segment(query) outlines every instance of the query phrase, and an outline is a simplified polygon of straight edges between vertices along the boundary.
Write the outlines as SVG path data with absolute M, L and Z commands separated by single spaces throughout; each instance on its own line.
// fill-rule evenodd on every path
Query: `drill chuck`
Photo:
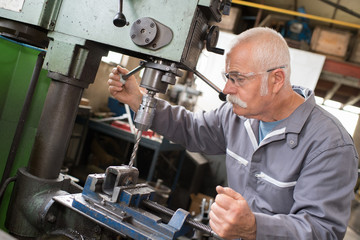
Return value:
M 151 127 L 155 112 L 157 100 L 154 98 L 155 92 L 149 91 L 148 94 L 143 96 L 142 101 L 142 102 L 139 109 L 136 114 L 134 122 L 136 128 L 140 131 L 146 131 Z

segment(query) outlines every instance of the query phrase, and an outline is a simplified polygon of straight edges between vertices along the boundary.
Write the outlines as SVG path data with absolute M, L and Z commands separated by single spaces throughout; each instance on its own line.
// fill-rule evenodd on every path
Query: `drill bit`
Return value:
M 138 146 L 139 148 L 139 143 L 141 139 L 142 133 L 142 131 L 138 130 L 137 131 L 137 132 L 134 145 L 132 154 L 130 158 L 129 167 L 131 168 L 133 165 L 137 154 Z

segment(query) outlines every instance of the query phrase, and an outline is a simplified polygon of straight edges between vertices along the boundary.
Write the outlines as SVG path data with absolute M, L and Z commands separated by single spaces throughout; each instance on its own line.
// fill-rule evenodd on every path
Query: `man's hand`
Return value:
M 215 232 L 221 237 L 226 239 L 230 239 L 241 238 L 250 240 L 251 239 L 256 239 L 256 224 L 255 217 L 248 205 L 246 201 L 241 195 L 230 188 L 226 187 L 217 186 L 216 190 L 218 194 L 215 199 L 215 202 L 212 204 L 210 214 L 209 212 L 210 222 L 210 226 L 214 232 Z
M 121 102 L 129 105 L 131 109 L 135 111 L 135 112 L 138 110 L 141 103 L 143 94 L 142 94 L 134 76 L 130 76 L 126 81 L 124 85 L 120 80 L 120 74 L 124 75 L 128 73 L 128 70 L 119 66 L 116 66 L 118 67 L 112 69 L 112 71 L 109 75 L 108 86 L 109 84 L 109 91 L 112 96 L 116 99 Z

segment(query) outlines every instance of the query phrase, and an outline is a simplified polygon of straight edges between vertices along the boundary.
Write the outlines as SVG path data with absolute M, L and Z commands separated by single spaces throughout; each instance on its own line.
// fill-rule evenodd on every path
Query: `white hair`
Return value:
M 247 30 L 238 35 L 234 40 L 230 48 L 229 52 L 245 43 L 251 43 L 252 48 L 251 51 L 252 55 L 248 58 L 252 60 L 255 69 L 258 71 L 265 71 L 269 69 L 286 65 L 287 66 L 283 69 L 285 74 L 285 85 L 290 85 L 290 76 L 291 72 L 290 63 L 290 55 L 288 46 L 285 40 L 281 34 L 270 28 L 266 27 L 255 27 Z M 267 90 L 267 79 L 268 75 L 263 75 L 262 80 L 261 94 L 266 96 Z

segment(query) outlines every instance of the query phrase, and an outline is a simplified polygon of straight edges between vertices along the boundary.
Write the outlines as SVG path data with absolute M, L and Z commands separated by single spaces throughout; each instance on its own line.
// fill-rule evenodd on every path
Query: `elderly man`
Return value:
M 210 211 L 210 226 L 220 236 L 227 239 L 343 239 L 350 214 L 350 205 L 357 176 L 358 157 L 351 137 L 337 119 L 316 105 L 313 91 L 290 85 L 290 59 L 288 47 L 281 35 L 269 28 L 254 28 L 241 33 L 235 40 L 226 57 L 226 71 L 224 75 L 227 81 L 223 91 L 227 96 L 227 101 L 214 111 L 192 113 L 179 106 L 173 106 L 162 100 L 158 101 L 152 129 L 172 141 L 183 144 L 190 151 L 202 152 L 208 154 L 226 154 L 226 162 L 229 187 L 217 187 L 217 195 Z M 128 70 L 118 67 L 113 69 L 108 81 L 110 93 L 118 100 L 128 104 L 135 112 L 140 106 L 142 95 L 134 77 L 123 84 L 119 81 L 119 74 L 125 74 Z

